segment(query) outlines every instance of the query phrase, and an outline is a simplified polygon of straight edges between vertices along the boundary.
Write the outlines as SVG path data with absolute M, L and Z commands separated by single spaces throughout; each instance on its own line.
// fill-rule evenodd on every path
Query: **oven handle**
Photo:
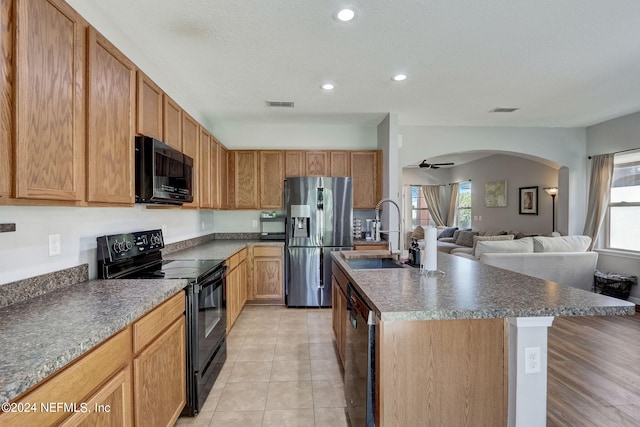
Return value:
M 194 292 L 199 293 L 203 289 L 210 286 L 215 286 L 215 288 L 222 285 L 226 276 L 226 272 L 228 267 L 225 265 L 212 277 L 207 278 L 207 280 L 202 283 L 198 284 L 194 286 Z

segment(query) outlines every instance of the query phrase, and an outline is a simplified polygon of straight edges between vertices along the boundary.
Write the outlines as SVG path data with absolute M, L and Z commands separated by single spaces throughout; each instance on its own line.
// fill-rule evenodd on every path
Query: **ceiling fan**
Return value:
M 441 167 L 442 166 L 453 166 L 454 164 L 453 162 L 433 163 L 429 163 L 425 160 L 424 159 L 421 163 L 413 167 L 418 167 L 422 169 L 437 169 Z

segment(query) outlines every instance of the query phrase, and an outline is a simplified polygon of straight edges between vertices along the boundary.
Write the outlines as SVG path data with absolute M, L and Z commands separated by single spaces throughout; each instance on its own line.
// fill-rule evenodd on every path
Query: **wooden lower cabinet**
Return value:
M 186 402 L 186 368 L 185 361 L 186 357 L 185 340 L 185 319 L 183 315 L 133 360 L 134 376 L 135 426 L 172 426 L 179 416 Z
M 0 412 L 0 426 L 24 427 L 57 425 L 70 426 L 173 426 L 186 403 L 186 377 L 185 320 L 184 314 L 185 298 L 184 292 L 180 291 L 147 314 L 111 337 L 70 364 L 24 393 L 11 403 L 37 405 L 37 410 L 30 412 Z M 140 351 L 133 350 L 137 342 Z M 52 405 L 48 411 L 43 405 Z M 56 405 L 67 404 L 66 408 Z
M 118 373 L 106 384 L 102 387 L 90 398 L 86 401 L 87 407 L 90 412 L 79 412 L 74 414 L 63 422 L 60 426 L 67 427 L 85 426 L 88 427 L 100 426 L 109 427 L 127 427 L 133 425 L 132 410 L 132 403 L 133 403 L 131 391 L 132 384 L 131 377 L 131 369 L 128 365 Z
M 226 301 L 227 323 L 227 333 L 231 330 L 237 318 L 243 309 L 247 299 L 247 249 L 244 248 L 226 260 L 228 269 L 226 280 Z
M 346 309 L 347 305 L 346 296 L 340 285 L 337 281 L 335 275 L 332 278 L 332 311 L 333 329 L 339 356 L 343 366 L 345 362 L 345 343 L 347 315 Z
M 253 249 L 251 282 L 249 299 L 254 303 L 265 303 L 280 304 L 284 303 L 284 255 L 282 246 L 264 245 L 255 245 Z

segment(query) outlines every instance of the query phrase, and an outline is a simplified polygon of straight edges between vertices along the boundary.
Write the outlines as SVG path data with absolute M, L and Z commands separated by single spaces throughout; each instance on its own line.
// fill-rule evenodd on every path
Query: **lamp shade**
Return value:
M 547 192 L 545 193 L 549 194 L 550 196 L 554 196 L 558 194 L 558 188 L 556 187 L 547 187 L 543 189 Z

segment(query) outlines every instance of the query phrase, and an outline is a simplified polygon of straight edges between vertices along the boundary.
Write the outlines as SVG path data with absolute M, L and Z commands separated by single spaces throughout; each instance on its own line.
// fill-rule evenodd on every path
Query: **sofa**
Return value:
M 511 240 L 531 236 L 517 231 L 503 231 L 477 230 L 465 229 L 461 230 L 457 228 L 443 228 L 438 235 L 437 247 L 438 251 L 458 255 L 466 255 L 473 256 L 475 249 L 475 245 L 478 240 Z
M 534 236 L 511 241 L 481 241 L 477 242 L 473 258 L 484 264 L 493 266 L 570 286 L 588 291 L 592 291 L 594 273 L 595 273 L 598 256 L 597 252 L 587 251 L 592 239 L 588 236 L 566 236 L 554 237 Z

